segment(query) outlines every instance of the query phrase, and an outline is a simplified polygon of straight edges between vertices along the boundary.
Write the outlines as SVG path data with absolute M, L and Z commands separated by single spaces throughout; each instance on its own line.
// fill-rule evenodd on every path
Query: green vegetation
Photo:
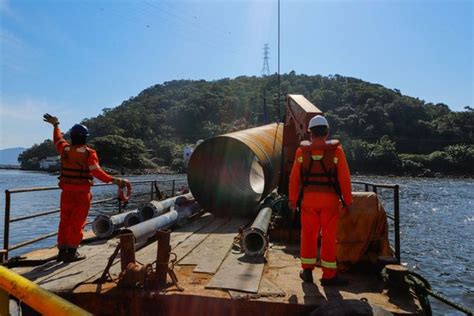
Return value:
M 348 157 L 352 171 L 391 174 L 428 174 L 438 172 L 444 174 L 473 175 L 474 145 L 474 110 L 468 106 L 462 112 L 452 112 L 446 104 L 426 103 L 422 100 L 404 95 L 397 89 L 390 89 L 354 78 L 339 76 L 315 76 L 299 75 L 292 72 L 281 76 L 282 97 L 289 93 L 303 95 L 325 112 L 331 126 L 332 137 L 341 139 Z M 159 165 L 173 166 L 176 170 L 183 168 L 182 149 L 184 145 L 194 143 L 198 140 L 228 132 L 263 124 L 263 90 L 267 92 L 268 116 L 272 122 L 277 119 L 277 76 L 273 75 L 266 77 L 241 77 L 211 81 L 178 80 L 152 86 L 113 109 L 106 108 L 101 115 L 82 121 L 89 128 L 92 142 L 97 148 L 103 164 L 112 167 L 143 168 L 150 165 L 150 160 Z M 114 151 L 117 146 L 125 146 L 128 150 Z
M 118 169 L 123 168 L 132 169 L 152 168 L 156 166 L 147 158 L 147 150 L 144 143 L 140 139 L 126 138 L 116 135 L 106 135 L 108 136 L 97 137 L 92 140 L 89 145 L 100 153 L 100 158 L 103 163 L 104 164 L 111 168 Z
M 43 159 L 48 157 L 57 155 L 54 145 L 52 140 L 46 140 L 40 144 L 35 144 L 30 148 L 24 151 L 18 156 L 18 160 L 21 164 L 22 169 L 39 169 L 39 161 Z

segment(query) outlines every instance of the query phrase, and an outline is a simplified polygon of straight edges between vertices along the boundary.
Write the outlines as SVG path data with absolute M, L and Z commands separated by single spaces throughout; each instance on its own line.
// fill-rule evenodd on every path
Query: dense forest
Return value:
M 105 108 L 100 116 L 83 120 L 90 131 L 90 144 L 99 151 L 102 164 L 111 168 L 139 169 L 167 166 L 179 171 L 183 170 L 182 150 L 184 145 L 227 132 L 264 124 L 263 100 L 266 96 L 269 122 L 284 116 L 284 96 L 289 93 L 303 95 L 324 112 L 331 126 L 331 136 L 342 141 L 352 172 L 390 174 L 429 175 L 441 174 L 474 175 L 474 109 L 466 105 L 465 110 L 459 112 L 451 111 L 446 104 L 435 104 L 404 95 L 397 89 L 391 89 L 355 78 L 341 76 L 301 75 L 291 72 L 281 76 L 281 106 L 278 110 L 278 88 L 276 75 L 264 77 L 241 77 L 211 81 L 176 80 L 152 86 L 114 108 Z M 55 153 L 51 141 L 46 141 L 27 150 L 18 158 L 24 168 L 36 168 L 39 160 Z

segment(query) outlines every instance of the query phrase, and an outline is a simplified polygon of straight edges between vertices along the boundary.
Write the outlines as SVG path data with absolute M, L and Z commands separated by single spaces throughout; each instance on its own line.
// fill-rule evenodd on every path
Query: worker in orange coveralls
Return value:
M 301 206 L 301 260 L 302 270 L 299 275 L 304 282 L 313 282 L 312 272 L 316 265 L 317 255 L 317 241 L 320 230 L 322 234 L 321 259 L 322 275 L 321 282 L 322 286 L 343 285 L 348 282 L 337 275 L 336 250 L 336 235 L 339 216 L 349 211 L 352 201 L 352 195 L 350 173 L 343 149 L 338 140 L 326 140 L 329 132 L 329 125 L 325 117 L 317 115 L 310 120 L 308 128 L 311 133 L 311 141 L 303 141 L 297 150 L 290 176 L 289 189 L 289 206 L 293 210 Z
M 61 174 L 59 178 L 59 186 L 62 190 L 60 204 L 60 219 L 57 244 L 59 250 L 57 261 L 62 261 L 66 263 L 85 259 L 85 256 L 78 253 L 77 249 L 83 237 L 83 230 L 90 207 L 92 196 L 90 190 L 93 183 L 93 176 L 104 182 L 108 183 L 112 182 L 122 187 L 126 186 L 128 180 L 117 178 L 111 176 L 101 169 L 96 151 L 86 146 L 86 139 L 89 134 L 87 128 L 83 125 L 78 124 L 74 125 L 70 131 L 71 141 L 71 145 L 64 139 L 58 126 L 59 124 L 58 118 L 45 113 L 44 120 L 54 126 L 53 140 L 57 151 L 61 158 Z

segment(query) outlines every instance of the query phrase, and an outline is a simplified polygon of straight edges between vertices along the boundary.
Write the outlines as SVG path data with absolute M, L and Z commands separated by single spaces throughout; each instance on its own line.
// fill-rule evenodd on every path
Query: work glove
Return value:
M 121 188 L 127 187 L 126 186 L 129 181 L 126 179 L 117 178 L 113 178 L 113 183 L 117 185 Z
M 59 123 L 59 122 L 58 118 L 47 113 L 43 116 L 44 121 L 49 123 L 53 125 L 54 126 L 58 125 Z

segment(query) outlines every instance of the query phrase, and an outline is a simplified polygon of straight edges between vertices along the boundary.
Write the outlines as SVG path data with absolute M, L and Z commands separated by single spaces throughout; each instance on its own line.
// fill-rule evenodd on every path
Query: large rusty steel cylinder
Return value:
M 222 135 L 208 139 L 196 147 L 190 159 L 187 172 L 189 187 L 195 198 L 204 209 L 218 215 L 250 216 L 255 215 L 259 202 L 269 194 L 278 185 L 280 174 L 283 127 L 281 122 Z

